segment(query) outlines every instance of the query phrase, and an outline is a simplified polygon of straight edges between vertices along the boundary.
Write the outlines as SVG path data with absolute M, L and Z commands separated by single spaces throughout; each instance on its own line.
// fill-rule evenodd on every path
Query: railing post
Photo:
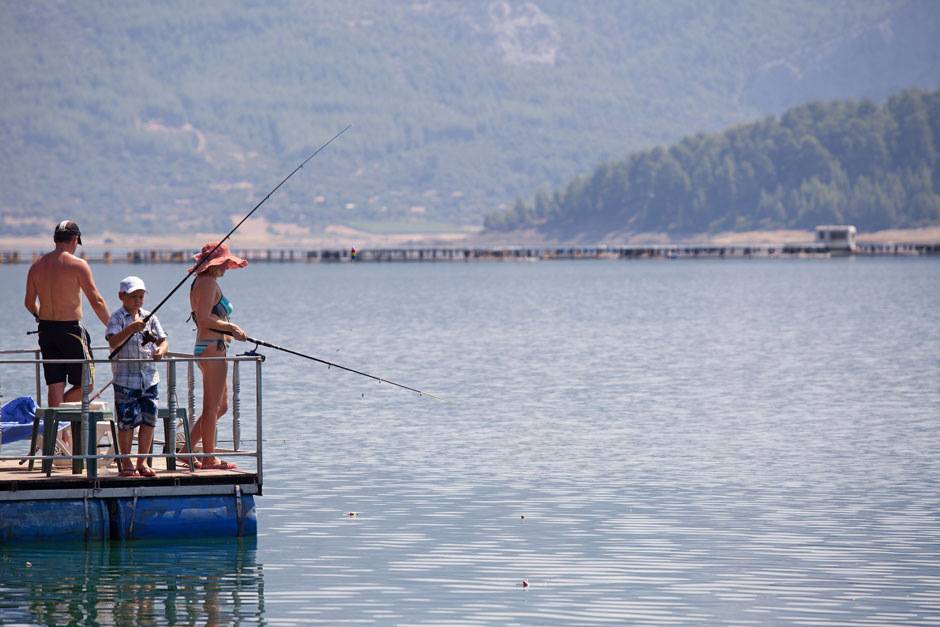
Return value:
M 256 444 L 255 448 L 256 452 L 256 469 L 257 481 L 260 488 L 263 484 L 262 467 L 263 469 L 262 438 L 262 367 L 263 357 L 256 357 Z
M 82 389 L 81 416 L 82 426 L 86 436 L 86 455 L 91 456 L 97 455 L 97 421 L 91 419 L 89 410 L 90 406 L 89 398 L 92 384 L 91 377 L 91 363 L 87 359 L 82 365 Z M 87 474 L 88 478 L 93 479 L 97 478 L 97 460 L 91 457 L 87 461 Z
M 187 390 L 188 396 L 187 401 L 188 421 L 191 425 L 195 419 L 195 394 L 194 361 L 187 361 Z
M 171 357 L 167 363 L 167 402 L 169 418 L 165 424 L 165 435 L 164 454 L 168 454 L 176 450 L 176 428 L 177 410 L 176 377 L 175 359 Z M 166 462 L 167 470 L 172 471 L 176 471 L 176 461 L 175 457 L 167 457 Z
M 240 435 L 240 389 L 239 362 L 237 359 L 233 361 L 232 380 L 232 419 L 233 447 L 235 451 L 239 451 Z
M 40 375 L 41 365 L 39 362 L 41 359 L 41 350 L 35 350 L 34 353 L 36 362 L 35 367 L 35 378 L 36 404 L 39 406 L 44 406 L 42 398 L 42 392 L 40 380 Z
M 187 412 L 183 418 L 184 441 L 185 445 L 184 450 L 189 451 L 187 456 L 189 471 L 192 474 L 195 470 L 195 463 L 194 452 L 191 437 L 192 424 L 194 419 L 195 401 L 194 366 L 193 361 L 187 361 L 187 385 L 188 389 Z M 177 447 L 174 440 L 174 451 Z

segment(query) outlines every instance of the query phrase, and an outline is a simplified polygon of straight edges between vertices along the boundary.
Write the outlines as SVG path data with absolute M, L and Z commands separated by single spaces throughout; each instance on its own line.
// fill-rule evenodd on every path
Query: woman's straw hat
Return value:
M 210 242 L 204 245 L 201 251 L 193 256 L 197 264 L 190 268 L 191 271 L 198 267 L 198 273 L 202 273 L 212 267 L 222 266 L 226 269 L 234 269 L 247 267 L 248 261 L 232 254 L 226 243 Z M 212 252 L 208 260 L 200 264 L 204 257 Z

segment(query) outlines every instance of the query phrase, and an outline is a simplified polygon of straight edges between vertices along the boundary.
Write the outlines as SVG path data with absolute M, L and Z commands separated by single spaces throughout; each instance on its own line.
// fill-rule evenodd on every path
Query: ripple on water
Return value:
M 940 623 L 940 514 L 939 483 L 940 329 L 934 313 L 940 308 L 940 266 L 931 260 L 862 260 L 826 262 L 621 263 L 315 266 L 259 266 L 225 277 L 227 293 L 239 294 L 239 320 L 261 337 L 440 394 L 450 402 L 437 403 L 326 368 L 307 368 L 273 353 L 265 364 L 265 494 L 257 500 L 260 533 L 256 546 L 202 545 L 174 547 L 174 558 L 140 545 L 90 550 L 0 548 L 0 623 L 64 622 L 105 610 L 128 622 L 264 622 L 276 624 L 745 624 L 868 625 Z M 190 337 L 184 304 L 161 318 L 172 337 Z M 148 267 L 147 282 L 155 292 L 178 281 L 171 268 Z M 285 285 L 302 285 L 294 304 L 269 316 Z M 114 282 L 133 270 L 119 265 L 95 269 L 99 283 Z M 0 265 L 0 278 L 18 293 L 23 273 Z M 8 337 L 16 331 L 13 314 L 0 318 Z

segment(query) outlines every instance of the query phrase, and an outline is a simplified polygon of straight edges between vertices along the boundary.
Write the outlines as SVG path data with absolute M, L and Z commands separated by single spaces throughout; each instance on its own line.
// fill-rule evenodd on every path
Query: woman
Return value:
M 194 357 L 224 357 L 232 337 L 243 341 L 247 336 L 240 327 L 228 320 L 233 310 L 231 303 L 223 295 L 217 280 L 229 269 L 244 268 L 248 262 L 232 254 L 225 242 L 216 248 L 217 241 L 204 245 L 201 252 L 195 256 L 197 275 L 192 284 L 190 296 L 192 316 L 197 328 Z M 214 456 L 217 420 L 227 412 L 227 362 L 222 360 L 198 361 L 203 379 L 203 411 L 191 429 L 190 440 L 193 447 L 201 440 L 203 452 L 209 455 L 194 463 L 194 468 L 220 469 L 227 470 L 236 468 L 236 464 L 220 460 Z M 182 458 L 183 463 L 188 463 L 188 459 Z M 202 260 L 211 253 L 210 258 Z

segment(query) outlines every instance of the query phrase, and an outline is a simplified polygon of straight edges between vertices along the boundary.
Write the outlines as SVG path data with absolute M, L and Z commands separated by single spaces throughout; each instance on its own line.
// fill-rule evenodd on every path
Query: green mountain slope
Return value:
M 315 160 L 264 208 L 268 220 L 316 228 L 331 222 L 416 221 L 479 224 L 485 214 L 545 186 L 557 186 L 597 164 L 698 131 L 713 131 L 776 111 L 795 94 L 804 97 L 835 88 L 839 95 L 880 97 L 899 80 L 932 88 L 940 83 L 940 39 L 935 36 L 940 4 L 927 0 L 789 1 L 574 3 L 557 0 L 530 2 L 276 2 L 37 2 L 0 3 L 0 233 L 45 233 L 52 221 L 66 214 L 91 227 L 147 233 L 226 228 L 319 144 L 350 122 L 355 128 Z M 851 72 L 856 66 L 868 68 L 863 79 Z M 833 72 L 850 80 L 829 81 Z
M 486 228 L 496 231 L 535 227 L 550 236 L 565 239 L 642 232 L 686 234 L 729 230 L 811 228 L 817 224 L 852 223 L 866 230 L 940 224 L 940 91 L 928 92 L 909 90 L 889 99 L 883 108 L 868 100 L 808 104 L 793 109 L 780 116 L 713 135 L 698 134 L 669 147 L 638 152 L 625 160 L 600 166 L 588 177 L 576 179 L 562 191 L 538 195 L 532 204 L 519 203 L 512 211 L 492 214 L 486 218 Z

